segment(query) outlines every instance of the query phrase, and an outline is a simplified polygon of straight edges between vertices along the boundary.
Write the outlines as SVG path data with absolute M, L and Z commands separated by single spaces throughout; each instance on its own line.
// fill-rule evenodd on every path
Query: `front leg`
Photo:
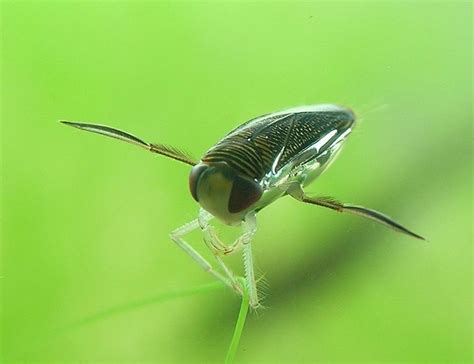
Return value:
M 230 245 L 225 245 L 218 237 L 208 222 L 214 217 L 206 211 L 201 208 L 199 216 L 199 223 L 204 235 L 205 242 L 211 249 L 213 248 L 215 252 L 214 256 L 226 274 L 232 282 L 237 282 L 235 275 L 224 263 L 220 255 L 229 255 L 235 252 L 243 245 L 243 254 L 245 278 L 248 291 L 250 304 L 254 308 L 260 307 L 254 271 L 253 258 L 251 245 L 251 241 L 257 229 L 256 216 L 254 211 L 247 215 L 242 223 L 243 233 Z
M 209 248 L 214 251 L 216 255 L 224 256 L 231 255 L 241 247 L 243 243 L 247 238 L 245 231 L 242 235 L 235 239 L 233 243 L 228 245 L 221 241 L 215 231 L 214 227 L 210 225 L 210 221 L 215 217 L 205 210 L 201 208 L 199 214 L 199 224 L 204 236 L 204 239 Z
M 184 236 L 196 229 L 199 228 L 198 218 L 174 230 L 170 235 L 171 239 L 194 260 L 199 265 L 207 272 L 231 288 L 239 294 L 242 295 L 242 291 L 240 285 L 236 281 L 234 277 L 226 277 L 214 269 L 210 263 L 200 254 L 183 239 Z
M 201 208 L 198 217 L 199 225 L 203 233 L 204 241 L 213 254 L 214 257 L 221 268 L 236 291 L 242 294 L 242 289 L 234 273 L 224 262 L 221 256 L 229 254 L 235 251 L 238 242 L 240 238 L 237 238 L 235 243 L 230 246 L 226 246 L 218 237 L 215 233 L 212 226 L 208 223 L 215 217 L 211 214 Z

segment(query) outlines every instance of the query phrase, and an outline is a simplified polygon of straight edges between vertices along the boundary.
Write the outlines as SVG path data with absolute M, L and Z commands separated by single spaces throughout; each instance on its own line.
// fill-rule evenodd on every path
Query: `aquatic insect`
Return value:
M 419 239 L 424 239 L 380 212 L 360 206 L 343 203 L 329 197 L 309 197 L 303 189 L 325 170 L 340 150 L 343 143 L 355 125 L 355 115 L 351 110 L 335 105 L 323 104 L 294 108 L 257 117 L 237 127 L 204 154 L 199 162 L 193 160 L 190 156 L 176 148 L 160 144 L 148 143 L 128 133 L 106 126 L 79 122 L 65 121 L 60 122 L 80 129 L 119 139 L 192 166 L 189 181 L 190 194 L 201 205 L 198 218 L 174 230 L 170 235 L 171 239 L 206 271 L 240 294 L 243 289 L 232 271 L 223 261 L 223 257 L 243 249 L 245 276 L 251 307 L 259 307 L 259 301 L 252 259 L 251 241 L 257 229 L 256 213 L 280 197 L 288 195 L 299 201 L 324 207 L 340 212 L 346 212 L 372 219 L 393 229 Z M 211 250 L 221 270 L 217 270 L 200 254 L 183 239 L 185 235 L 200 228 L 203 234 L 205 243 Z M 226 224 L 242 227 L 242 233 L 231 245 L 221 242 L 210 223 L 214 217 Z

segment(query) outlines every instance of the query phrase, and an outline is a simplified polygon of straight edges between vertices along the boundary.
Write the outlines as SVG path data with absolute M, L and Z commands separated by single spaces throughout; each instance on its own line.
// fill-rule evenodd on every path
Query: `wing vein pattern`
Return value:
M 304 112 L 268 115 L 248 121 L 228 134 L 202 157 L 202 161 L 206 163 L 226 162 L 233 168 L 241 173 L 258 180 L 271 171 L 275 173 L 306 149 L 316 142 L 329 132 L 334 129 L 347 118 L 347 114 L 343 112 Z

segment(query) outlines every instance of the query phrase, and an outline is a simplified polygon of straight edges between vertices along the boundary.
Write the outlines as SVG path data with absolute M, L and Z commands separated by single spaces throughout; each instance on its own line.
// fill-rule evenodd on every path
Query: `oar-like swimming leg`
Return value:
M 340 212 L 344 212 L 349 213 L 367 218 L 382 224 L 394 230 L 418 239 L 425 240 L 425 238 L 411 231 L 395 221 L 388 216 L 380 212 L 361 206 L 343 203 L 331 197 L 310 197 L 305 194 L 300 184 L 295 184 L 290 186 L 287 192 L 296 199 L 303 202 L 321 206 Z

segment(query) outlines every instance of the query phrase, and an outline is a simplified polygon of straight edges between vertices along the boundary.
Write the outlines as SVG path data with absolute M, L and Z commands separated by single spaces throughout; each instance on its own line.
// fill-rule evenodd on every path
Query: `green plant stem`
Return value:
M 245 280 L 240 277 L 239 280 L 241 284 L 243 293 L 241 304 L 236 324 L 230 346 L 229 347 L 225 361 L 226 364 L 232 364 L 234 361 L 240 340 L 242 334 L 248 311 L 249 307 L 249 296 L 248 291 Z

